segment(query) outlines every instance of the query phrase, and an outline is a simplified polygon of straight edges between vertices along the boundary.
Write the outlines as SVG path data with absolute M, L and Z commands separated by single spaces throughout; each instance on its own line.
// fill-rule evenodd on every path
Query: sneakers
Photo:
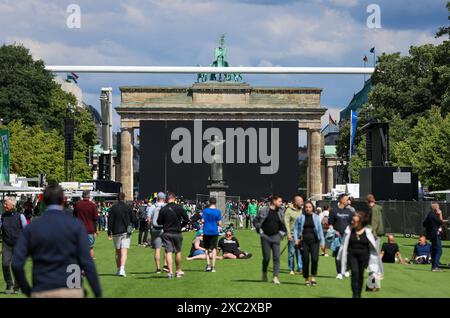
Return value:
M 323 256 L 328 257 L 329 256 L 326 252 Z
M 164 266 L 163 269 L 163 271 L 169 273 L 169 271 L 168 266 Z
M 252 253 L 246 253 L 245 259 L 250 259 L 252 257 Z
M 168 273 L 167 276 L 168 279 L 171 279 L 175 276 L 171 273 Z
M 295 275 L 295 273 L 292 269 L 289 273 L 291 275 Z
M 346 277 L 344 278 L 349 278 L 350 276 L 350 272 L 348 271 L 346 271 L 344 275 Z
M 443 270 L 437 267 L 435 268 L 434 268 L 430 271 L 435 272 L 443 272 Z
M 161 269 L 157 269 L 156 272 L 156 274 L 161 274 Z
M 212 267 L 211 270 L 212 273 L 215 273 L 216 271 L 215 267 Z
M 343 279 L 343 275 L 339 273 L 336 277 L 336 279 L 342 280 Z
M 211 272 L 212 270 L 211 266 L 209 265 L 207 265 L 205 269 L 205 272 Z
M 268 282 L 268 277 L 267 272 L 263 272 L 262 277 L 262 281 L 264 282 Z
M 184 272 L 183 271 L 179 271 L 177 272 L 176 273 L 176 278 L 180 278 L 184 276 Z
M 274 276 L 272 281 L 275 285 L 279 285 L 280 283 L 280 282 L 277 276 Z
M 14 291 L 12 287 L 8 287 L 6 288 L 4 293 L 10 295 L 14 293 Z
M 118 276 L 125 277 L 126 277 L 125 269 L 121 268 L 119 271 Z

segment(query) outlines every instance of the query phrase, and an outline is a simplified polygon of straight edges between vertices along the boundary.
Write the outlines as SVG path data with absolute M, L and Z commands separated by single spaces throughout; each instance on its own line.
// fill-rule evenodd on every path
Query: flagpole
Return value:
M 374 47 L 373 54 L 373 65 L 374 69 L 376 65 L 376 55 L 375 50 L 376 50 Z
M 351 183 L 351 168 L 352 150 L 352 126 L 353 110 L 351 110 L 350 115 L 350 122 L 349 147 L 349 155 L 348 170 L 348 174 L 349 182 L 347 183 Z

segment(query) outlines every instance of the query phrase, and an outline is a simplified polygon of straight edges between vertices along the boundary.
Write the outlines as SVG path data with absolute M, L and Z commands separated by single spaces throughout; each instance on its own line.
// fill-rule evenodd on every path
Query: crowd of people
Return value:
M 164 271 L 168 278 L 182 278 L 185 274 L 182 268 L 183 231 L 195 231 L 187 261 L 200 260 L 205 261 L 205 272 L 216 273 L 217 261 L 226 259 L 243 260 L 251 258 L 253 253 L 242 251 L 233 224 L 224 224 L 223 215 L 228 212 L 217 209 L 216 198 L 212 197 L 199 207 L 189 202 L 181 202 L 174 193 L 159 192 L 154 198 L 128 203 L 124 193 L 118 194 L 117 201 L 96 203 L 91 200 L 89 191 L 84 191 L 80 200 L 70 206 L 61 187 L 57 185 L 50 185 L 44 191 L 38 215 L 36 206 L 29 200 L 19 209 L 14 197 L 7 197 L 3 203 L 4 212 L 0 219 L 0 227 L 2 234 L 2 264 L 7 294 L 22 292 L 31 297 L 84 297 L 84 292 L 80 285 L 80 279 L 73 279 L 74 286 L 69 286 L 68 275 L 85 275 L 97 298 L 102 294 L 94 262 L 95 258 L 94 249 L 98 231 L 106 231 L 114 246 L 117 276 L 126 277 L 126 265 L 133 231 L 138 231 L 137 242 L 139 246 L 152 248 L 156 272 L 161 275 Z M 316 287 L 319 268 L 319 255 L 327 256 L 330 249 L 335 260 L 336 279 L 350 278 L 353 297 L 360 298 L 364 287 L 364 272 L 368 272 L 366 291 L 380 290 L 380 282 L 384 275 L 383 263 L 400 263 L 431 264 L 432 272 L 440 271 L 440 258 L 442 254 L 440 231 L 445 221 L 438 203 L 431 204 L 431 209 L 423 222 L 424 232 L 415 246 L 410 261 L 402 256 L 393 234 L 387 234 L 387 242 L 380 247 L 380 240 L 385 234 L 382 207 L 377 204 L 373 195 L 367 197 L 367 212 L 354 210 L 348 195 L 342 193 L 335 208 L 328 206 L 319 207 L 297 195 L 289 202 L 274 194 L 266 201 L 249 200 L 237 207 L 239 211 L 237 215 L 238 228 L 246 227 L 255 230 L 260 237 L 262 256 L 262 282 L 269 282 L 268 267 L 272 259 L 273 275 L 271 283 L 280 284 L 280 262 L 282 242 L 286 236 L 289 275 L 302 274 L 306 286 Z M 29 286 L 24 268 L 28 256 L 33 260 L 33 286 Z M 231 209 L 233 202 L 227 202 L 226 210 Z

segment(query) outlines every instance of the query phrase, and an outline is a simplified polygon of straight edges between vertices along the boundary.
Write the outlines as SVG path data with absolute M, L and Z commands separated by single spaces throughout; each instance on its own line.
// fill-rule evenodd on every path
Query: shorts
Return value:
M 204 235 L 203 240 L 204 248 L 208 250 L 210 250 L 217 249 L 218 237 L 217 235 Z
M 123 234 L 119 234 L 113 235 L 113 242 L 116 249 L 129 249 L 130 247 L 130 235 L 129 235 L 126 233 L 121 233 Z
M 181 233 L 163 233 L 162 236 L 162 242 L 164 246 L 166 252 L 171 253 L 176 253 L 181 252 L 181 250 L 183 238 Z
M 159 249 L 163 246 L 162 241 L 163 230 L 161 229 L 152 229 L 151 232 L 151 247 L 154 249 Z
M 93 248 L 95 244 L 95 234 L 88 234 L 88 240 L 90 249 L 91 248 Z
M 206 254 L 204 250 L 196 250 L 192 253 L 192 257 L 200 255 L 204 255 Z
M 231 254 L 237 257 L 238 258 L 239 258 L 241 254 L 245 254 L 245 253 L 239 250 L 234 250 L 236 251 L 227 251 L 225 252 L 224 250 L 223 254 Z

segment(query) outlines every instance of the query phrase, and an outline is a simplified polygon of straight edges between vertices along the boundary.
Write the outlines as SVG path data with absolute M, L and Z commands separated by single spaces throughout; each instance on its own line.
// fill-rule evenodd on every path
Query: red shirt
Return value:
M 94 234 L 96 231 L 96 223 L 98 219 L 98 214 L 97 209 L 95 204 L 88 199 L 84 199 L 77 202 L 74 207 L 74 216 L 78 218 L 84 225 L 86 229 L 88 234 Z

